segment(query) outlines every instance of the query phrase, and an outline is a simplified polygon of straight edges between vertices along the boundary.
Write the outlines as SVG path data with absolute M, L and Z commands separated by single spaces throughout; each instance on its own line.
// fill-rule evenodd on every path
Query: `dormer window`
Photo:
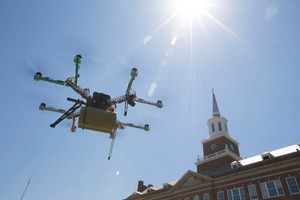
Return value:
M 233 161 L 231 164 L 231 169 L 238 169 L 240 167 L 240 163 L 237 161 Z
M 222 127 L 221 122 L 218 122 L 218 130 L 221 131 L 222 131 Z
M 215 132 L 215 127 L 213 122 L 212 125 L 212 132 Z
M 273 156 L 270 152 L 266 152 L 262 154 L 261 155 L 262 159 L 265 160 L 272 158 L 273 158 Z

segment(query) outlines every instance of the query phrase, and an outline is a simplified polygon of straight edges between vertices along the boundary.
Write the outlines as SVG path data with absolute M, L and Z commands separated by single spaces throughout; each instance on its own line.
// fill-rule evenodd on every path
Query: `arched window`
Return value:
M 215 127 L 213 122 L 212 124 L 212 132 L 216 131 L 215 130 Z
M 222 131 L 222 127 L 221 122 L 218 122 L 218 130 L 221 131 Z

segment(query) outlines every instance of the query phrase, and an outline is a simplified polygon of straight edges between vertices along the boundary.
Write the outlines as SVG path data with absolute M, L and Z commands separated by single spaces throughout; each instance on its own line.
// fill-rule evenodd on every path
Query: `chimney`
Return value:
M 139 180 L 138 183 L 137 191 L 139 192 L 143 192 L 146 188 L 147 190 L 147 186 L 145 186 L 143 181 L 141 180 Z

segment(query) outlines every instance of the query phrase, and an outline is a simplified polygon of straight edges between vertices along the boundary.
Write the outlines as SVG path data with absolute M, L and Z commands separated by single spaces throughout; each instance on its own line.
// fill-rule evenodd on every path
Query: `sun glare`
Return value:
M 177 5 L 179 13 L 185 16 L 192 17 L 196 15 L 203 14 L 203 12 L 207 10 L 209 5 L 208 0 L 179 0 Z

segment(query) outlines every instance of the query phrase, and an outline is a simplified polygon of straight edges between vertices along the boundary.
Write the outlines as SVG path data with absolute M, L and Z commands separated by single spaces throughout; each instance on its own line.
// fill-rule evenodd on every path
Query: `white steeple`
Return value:
M 213 102 L 212 111 L 212 116 L 207 122 L 209 129 L 209 139 L 202 140 L 203 148 L 203 153 L 204 157 L 202 158 L 198 157 L 196 162 L 197 168 L 198 173 L 207 175 L 220 173 L 229 169 L 230 163 L 237 160 L 240 160 L 238 142 L 229 136 L 228 132 L 227 123 L 227 119 L 221 115 L 218 106 L 214 91 L 212 91 Z
M 214 92 L 213 93 L 213 109 L 212 118 L 209 119 L 207 125 L 208 123 L 210 138 L 215 136 L 223 134 L 228 135 L 229 135 L 228 132 L 227 122 L 228 120 L 224 117 L 221 116 L 216 99 Z
M 219 117 L 220 115 L 220 114 L 217 103 L 214 92 L 213 95 L 213 116 L 215 117 Z

